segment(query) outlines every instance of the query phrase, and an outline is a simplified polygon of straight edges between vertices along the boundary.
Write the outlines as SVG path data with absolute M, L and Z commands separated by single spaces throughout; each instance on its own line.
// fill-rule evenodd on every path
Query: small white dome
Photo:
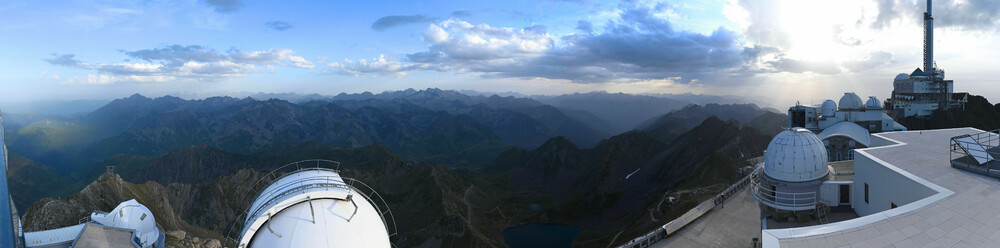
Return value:
M 841 97 L 838 105 L 840 110 L 859 110 L 864 107 L 864 103 L 860 97 L 854 93 L 848 92 Z
M 155 219 L 151 211 L 146 207 L 135 200 L 135 198 L 121 203 L 113 210 L 109 213 L 95 212 L 91 214 L 91 219 L 96 222 L 106 226 L 134 230 L 140 246 L 145 247 L 152 247 L 161 234 L 157 229 Z
M 882 109 L 881 102 L 874 96 L 870 96 L 866 103 L 866 109 Z
M 824 177 L 828 174 L 829 170 L 827 166 L 828 156 L 826 149 L 817 135 L 806 129 L 800 128 L 794 128 L 792 129 L 783 131 L 774 137 L 769 144 L 764 156 L 764 173 L 771 178 L 788 182 L 801 182 L 814 180 Z
M 821 111 L 822 116 L 827 117 L 831 116 L 835 116 L 835 115 L 837 108 L 837 104 L 833 101 L 829 99 L 822 104 Z
M 910 78 L 910 75 L 905 73 L 899 73 L 895 78 L 895 80 L 905 80 Z

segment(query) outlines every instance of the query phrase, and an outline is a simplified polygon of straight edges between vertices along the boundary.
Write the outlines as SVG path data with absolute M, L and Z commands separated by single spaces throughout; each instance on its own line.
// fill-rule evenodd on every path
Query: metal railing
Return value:
M 249 216 L 257 216 L 267 209 L 263 208 L 291 194 L 297 194 L 309 189 L 320 188 L 341 188 L 347 190 L 350 195 L 356 192 L 363 196 L 377 211 L 390 237 L 397 234 L 396 222 L 390 208 L 382 196 L 368 185 L 358 180 L 340 176 L 340 181 L 331 176 L 315 176 L 299 180 L 282 185 L 268 192 L 274 192 L 263 196 L 265 190 L 273 183 L 298 172 L 310 170 L 330 171 L 340 175 L 340 163 L 336 161 L 319 159 L 312 159 L 295 162 L 278 167 L 257 180 L 244 195 L 240 202 L 248 206 L 236 216 L 225 237 L 228 247 L 236 247 L 246 230 Z M 255 201 L 264 197 L 270 200 L 258 205 L 256 209 L 251 210 L 255 205 Z M 253 200 L 248 202 L 249 198 Z
M 993 177 L 1000 178 L 1000 170 L 991 168 L 985 164 L 1000 157 L 1000 153 L 996 152 L 995 148 L 1000 147 L 1000 129 L 996 129 L 975 134 L 955 136 L 950 139 L 949 158 L 953 167 Z
M 805 192 L 785 192 L 769 189 L 767 182 L 762 179 L 760 175 L 764 167 L 760 165 L 750 176 L 751 191 L 757 200 L 764 204 L 775 208 L 787 210 L 805 210 L 814 209 L 818 201 L 817 195 L 815 191 Z
M 687 212 L 679 217 L 659 227 L 644 235 L 631 240 L 624 244 L 618 246 L 618 248 L 642 248 L 647 247 L 671 235 L 692 222 L 717 206 L 722 207 L 725 200 L 734 195 L 749 184 L 750 180 L 750 176 L 745 176 L 711 199 L 704 201 L 696 207 L 691 209 Z

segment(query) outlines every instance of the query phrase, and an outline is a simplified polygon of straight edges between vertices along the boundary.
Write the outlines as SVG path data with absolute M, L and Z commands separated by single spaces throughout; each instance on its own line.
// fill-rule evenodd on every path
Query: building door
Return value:
M 840 185 L 840 204 L 850 204 L 850 185 L 848 184 L 844 184 Z

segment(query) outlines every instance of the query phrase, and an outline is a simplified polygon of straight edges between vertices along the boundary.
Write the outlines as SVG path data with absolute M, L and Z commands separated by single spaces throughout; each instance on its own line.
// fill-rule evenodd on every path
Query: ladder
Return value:
M 818 218 L 821 224 L 825 224 L 829 222 L 828 215 L 828 213 L 829 207 L 828 207 L 821 203 L 816 205 L 817 220 Z

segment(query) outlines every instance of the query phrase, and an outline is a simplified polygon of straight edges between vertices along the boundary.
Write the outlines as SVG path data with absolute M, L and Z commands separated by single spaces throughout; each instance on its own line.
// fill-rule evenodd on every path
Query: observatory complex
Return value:
M 925 48 L 924 69 L 897 76 L 892 97 L 881 107 L 873 97 L 864 103 L 854 93 L 845 93 L 838 103 L 828 100 L 820 106 L 794 106 L 789 109 L 789 128 L 775 136 L 764 153 L 763 160 L 745 180 L 733 185 L 732 190 L 749 185 L 722 204 L 720 200 L 706 202 L 682 216 L 681 228 L 669 223 L 651 233 L 629 242 L 626 247 L 1000 247 L 1000 215 L 996 215 L 1000 201 L 1000 130 L 986 131 L 973 128 L 961 128 L 909 131 L 888 117 L 926 116 L 938 109 L 963 108 L 967 93 L 953 93 L 951 80 L 944 80 L 944 72 L 933 65 L 931 0 L 925 14 Z M 697 219 L 682 219 L 692 213 Z
M 864 101 L 855 93 L 847 92 L 839 99 L 839 103 L 828 99 L 822 105 L 812 106 L 805 106 L 798 104 L 789 108 L 788 113 L 788 126 L 803 128 L 816 133 L 827 151 L 827 156 L 828 161 L 852 160 L 854 156 L 853 149 L 869 147 L 870 141 L 869 134 L 887 131 L 903 131 L 907 129 L 886 114 L 879 100 L 873 96 Z
M 933 57 L 933 27 L 934 19 L 932 15 L 932 0 L 927 0 L 927 11 L 923 14 L 924 28 L 923 53 L 923 69 L 917 68 L 909 74 L 905 73 L 898 74 L 893 81 L 893 90 L 890 97 L 886 101 L 886 108 L 893 117 L 900 118 L 911 116 L 929 116 L 934 110 L 941 109 L 945 110 L 953 108 L 963 109 L 968 100 L 968 93 L 954 93 L 953 80 L 945 80 L 945 71 L 937 67 Z

